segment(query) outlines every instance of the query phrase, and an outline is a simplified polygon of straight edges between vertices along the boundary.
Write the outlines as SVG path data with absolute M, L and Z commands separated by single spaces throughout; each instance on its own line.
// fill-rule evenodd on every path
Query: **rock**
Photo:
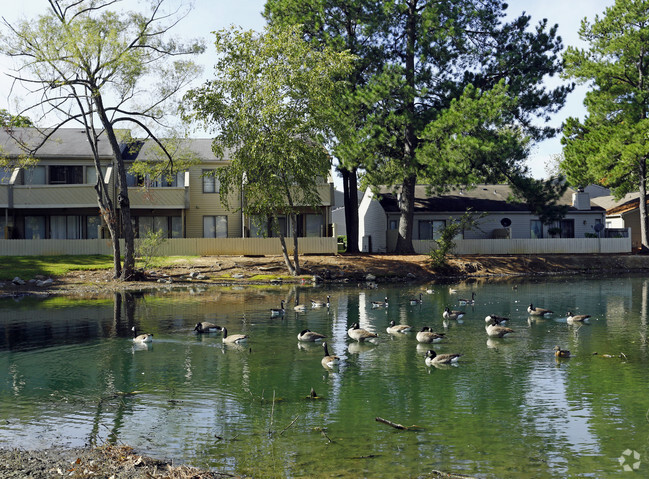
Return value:
M 198 274 L 196 277 L 196 279 L 200 280 L 204 280 L 207 279 L 207 276 L 202 274 Z
M 245 276 L 243 274 L 239 273 L 234 273 L 232 277 L 236 279 L 243 279 Z
M 370 273 L 371 274 L 367 274 L 365 278 L 366 281 L 371 282 L 376 280 L 376 276 Z
M 31 279 L 26 282 L 31 285 L 37 282 L 37 280 L 35 279 Z
M 314 275 L 312 279 L 312 282 L 317 284 L 323 282 L 323 278 L 317 275 Z
M 36 282 L 36 286 L 42 287 L 51 285 L 53 282 L 54 281 L 50 278 L 49 278 L 45 280 L 40 280 Z
M 195 271 L 194 271 L 189 274 L 190 279 L 191 278 L 197 278 L 199 275 L 199 273 Z
M 407 278 L 413 280 L 417 278 L 418 277 L 414 274 L 410 272 L 407 274 Z
M 36 280 L 40 280 L 42 281 L 48 279 L 45 276 L 41 275 L 35 275 L 34 278 Z
M 26 282 L 19 277 L 15 277 L 12 281 L 13 284 L 16 285 L 24 285 L 25 283 Z

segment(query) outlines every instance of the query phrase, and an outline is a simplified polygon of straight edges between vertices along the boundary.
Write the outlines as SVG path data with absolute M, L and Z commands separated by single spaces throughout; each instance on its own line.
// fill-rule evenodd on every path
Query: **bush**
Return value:
M 154 257 L 159 256 L 158 252 L 160 248 L 166 241 L 165 233 L 161 230 L 156 231 L 158 232 L 148 231 L 143 239 L 141 237 L 137 244 L 136 251 L 137 256 L 143 264 L 142 267 L 145 269 L 151 266 Z
M 448 267 L 448 260 L 456 245 L 454 239 L 457 235 L 464 231 L 468 231 L 472 229 L 478 229 L 478 220 L 484 217 L 486 213 L 477 214 L 468 209 L 459 220 L 451 218 L 446 226 L 442 229 L 440 238 L 436 240 L 437 248 L 431 251 L 429 254 L 431 261 L 431 266 L 437 269 L 444 269 Z

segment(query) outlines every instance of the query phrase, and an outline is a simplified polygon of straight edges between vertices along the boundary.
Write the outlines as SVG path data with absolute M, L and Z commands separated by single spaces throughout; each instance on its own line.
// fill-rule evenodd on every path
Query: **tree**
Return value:
M 132 279 L 134 274 L 134 234 L 132 226 L 123 149 L 128 140 L 117 126 L 129 123 L 161 146 L 167 153 L 167 161 L 173 159 L 157 136 L 169 125 L 163 123 L 177 93 L 199 74 L 200 70 L 192 61 L 169 59 L 203 52 L 203 45 L 197 42 L 181 43 L 173 39 L 165 39 L 172 27 L 185 15 L 180 6 L 169 14 L 164 11 L 164 0 L 153 0 L 147 12 L 115 12 L 107 9 L 120 2 L 116 0 L 49 0 L 48 12 L 32 20 L 23 20 L 12 25 L 5 21 L 0 41 L 0 51 L 19 61 L 13 80 L 23 84 L 37 99 L 22 111 L 42 115 L 37 122 L 53 121 L 55 125 L 43 131 L 42 141 L 27 151 L 32 156 L 59 128 L 79 123 L 85 131 L 94 156 L 97 178 L 96 189 L 100 211 L 111 234 L 114 256 L 114 275 L 124 280 Z M 116 165 L 119 213 L 105 184 L 97 153 L 97 142 L 101 135 L 111 146 Z M 119 240 L 120 231 L 125 244 L 123 268 Z
M 7 129 L 9 128 L 26 127 L 30 127 L 34 126 L 31 121 L 28 117 L 19 115 L 15 116 L 10 114 L 6 109 L 0 109 L 0 126 Z
M 212 148 L 217 156 L 223 158 L 227 149 L 231 163 L 214 171 L 220 183 L 220 198 L 231 209 L 230 199 L 243 188 L 245 201 L 241 208 L 246 215 L 271 218 L 275 225 L 278 214 L 285 214 L 293 219 L 294 263 L 289 257 L 282 228 L 278 230 L 285 262 L 291 274 L 300 274 L 296 215 L 302 206 L 319 206 L 318 181 L 329 176 L 330 156 L 325 148 L 337 119 L 332 113 L 331 103 L 339 92 L 341 81 L 335 79 L 347 73 L 351 59 L 349 54 L 336 52 L 329 48 L 314 50 L 302 38 L 298 27 L 288 29 L 268 28 L 262 33 L 232 29 L 215 32 L 218 59 L 214 70 L 217 77 L 185 95 L 188 103 L 185 119 L 199 121 L 216 133 Z
M 592 24 L 584 18 L 579 32 L 580 38 L 589 44 L 587 49 L 568 48 L 565 55 L 565 76 L 576 79 L 579 83 L 590 84 L 592 88 L 586 95 L 584 103 L 587 109 L 587 116 L 583 122 L 576 118 L 569 118 L 565 124 L 562 138 L 564 159 L 560 166 L 570 181 L 576 184 L 596 183 L 610 188 L 618 199 L 633 191 L 639 191 L 640 224 L 643 249 L 649 248 L 649 230 L 647 224 L 647 186 L 649 147 L 649 80 L 649 3 L 637 0 L 617 0 L 614 5 L 606 9 L 602 17 L 596 16 Z

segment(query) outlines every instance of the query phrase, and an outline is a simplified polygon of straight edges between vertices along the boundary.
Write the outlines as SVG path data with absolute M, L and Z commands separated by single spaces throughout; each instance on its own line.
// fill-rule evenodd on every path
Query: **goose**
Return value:
M 417 333 L 416 338 L 419 343 L 433 343 L 440 342 L 445 337 L 444 333 L 437 333 L 432 331 L 430 327 L 425 326 Z
M 486 326 L 486 331 L 488 336 L 493 337 L 503 338 L 507 335 L 515 332 L 513 329 L 506 327 L 497 325 L 494 321 Z
M 228 335 L 227 328 L 222 326 L 221 328 L 223 335 L 223 340 L 222 338 L 223 343 L 232 344 L 237 344 L 248 341 L 248 335 L 238 334 Z
M 213 323 L 207 322 L 200 322 L 198 323 L 197 323 L 194 329 L 197 333 L 207 333 L 220 331 L 220 327 Z
M 582 322 L 590 318 L 590 315 L 573 315 L 573 313 L 569 311 L 567 314 L 567 321 L 570 322 Z
M 363 342 L 370 339 L 379 337 L 374 333 L 368 331 L 359 327 L 359 323 L 354 323 L 348 331 L 348 336 L 353 339 L 359 342 Z
M 390 320 L 389 327 L 386 329 L 388 333 L 393 334 L 397 334 L 410 332 L 412 330 L 412 326 L 400 324 L 396 325 L 394 320 Z
M 498 315 L 492 314 L 491 315 L 487 315 L 485 318 L 485 322 L 490 323 L 494 323 L 497 325 L 509 321 L 509 318 Z
M 463 311 L 451 310 L 447 307 L 446 307 L 443 313 L 443 318 L 446 319 L 451 319 L 453 320 L 460 319 L 466 314 Z
M 422 293 L 419 293 L 419 298 L 411 298 L 409 301 L 410 305 L 415 305 L 422 304 L 423 301 L 422 296 L 423 296 Z
M 299 304 L 297 298 L 295 301 L 294 311 L 298 312 L 302 312 L 306 311 L 306 306 L 303 304 Z
M 474 305 L 475 303 L 475 292 L 472 292 L 472 294 L 471 299 L 462 298 L 458 299 L 459 304 L 462 305 Z
M 324 349 L 324 356 L 321 361 L 322 366 L 327 369 L 331 369 L 335 367 L 339 364 L 339 357 L 334 355 L 330 355 L 328 351 L 328 347 L 326 342 L 323 342 L 322 345 Z
M 319 333 L 310 331 L 309 329 L 305 329 L 298 334 L 297 337 L 299 341 L 312 342 L 323 340 L 323 339 L 327 337 Z
M 386 296 L 384 300 L 385 301 L 372 301 L 372 308 L 388 307 L 388 297 Z
M 281 299 L 281 304 L 280 308 L 271 308 L 270 311 L 271 317 L 281 316 L 285 314 L 285 310 L 284 307 L 285 301 Z
M 537 316 L 544 316 L 549 314 L 553 314 L 553 311 L 543 308 L 534 307 L 533 304 L 530 304 L 527 309 L 527 311 L 530 315 Z
M 330 306 L 330 297 L 328 294 L 326 301 L 315 300 L 311 300 L 312 309 L 313 308 L 318 308 L 325 307 L 325 305 L 328 309 Z
M 450 287 L 449 290 L 449 294 L 457 294 L 457 289 L 453 288 Z
M 153 339 L 153 334 L 137 334 L 137 331 L 135 326 L 133 326 L 132 329 L 134 337 L 133 338 L 133 342 L 138 343 L 151 343 Z
M 428 350 L 426 353 L 425 364 L 428 366 L 438 365 L 445 364 L 450 364 L 458 361 L 459 357 L 461 357 L 461 354 L 443 354 L 439 355 L 433 350 Z
M 554 353 L 555 357 L 560 358 L 569 358 L 570 356 L 570 351 L 568 350 L 562 350 L 558 345 L 554 347 Z

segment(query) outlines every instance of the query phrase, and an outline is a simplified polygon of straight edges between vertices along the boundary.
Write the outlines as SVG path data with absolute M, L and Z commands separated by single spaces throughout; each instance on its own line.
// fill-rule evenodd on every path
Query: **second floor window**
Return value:
M 214 170 L 202 170 L 203 186 L 203 193 L 219 193 L 219 181 L 210 173 Z
M 84 184 L 83 175 L 83 166 L 67 166 L 53 165 L 49 167 L 49 184 Z

